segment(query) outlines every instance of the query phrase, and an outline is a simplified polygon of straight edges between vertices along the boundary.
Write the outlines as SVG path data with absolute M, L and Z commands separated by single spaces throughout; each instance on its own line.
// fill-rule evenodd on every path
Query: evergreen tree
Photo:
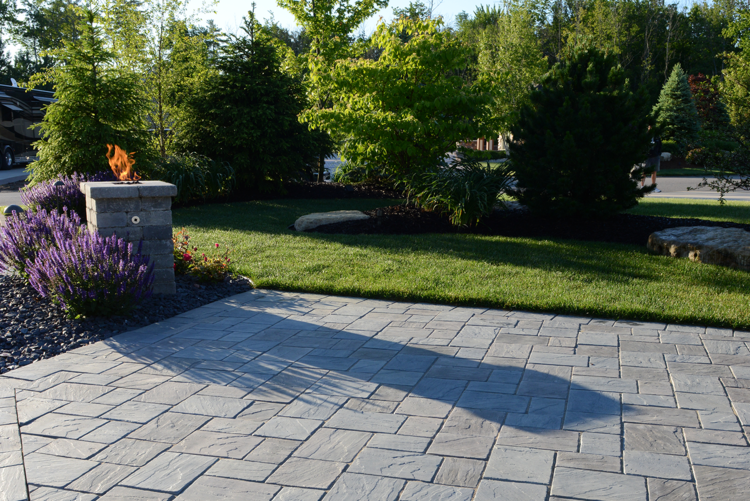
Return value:
M 677 143 L 679 150 L 678 154 L 686 151 L 689 145 L 696 144 L 699 140 L 700 125 L 697 110 L 687 77 L 680 65 L 676 64 L 669 78 L 662 88 L 658 101 L 652 110 L 656 120 L 657 129 L 664 140 L 672 140 Z
M 540 88 L 530 94 L 530 103 L 522 107 L 518 123 L 512 128 L 511 167 L 516 172 L 517 186 L 512 195 L 534 212 L 555 215 L 605 216 L 635 206 L 637 199 L 654 188 L 638 186 L 644 170 L 633 167 L 646 158 L 650 143 L 648 108 L 648 97 L 645 91 L 632 92 L 621 68 L 615 65 L 614 57 L 593 49 L 573 49 L 569 60 L 558 63 L 543 77 Z
M 105 46 L 101 30 L 92 11 L 85 11 L 82 20 L 78 22 L 79 38 L 65 41 L 63 47 L 51 52 L 56 61 L 55 66 L 32 78 L 32 86 L 50 80 L 54 86 L 56 102 L 47 106 L 43 122 L 37 125 L 41 132 L 41 139 L 33 144 L 38 150 L 38 160 L 28 166 L 33 182 L 54 178 L 59 174 L 92 173 L 110 169 L 106 158 L 107 144 L 115 144 L 129 152 L 136 152 L 136 172 L 140 163 L 145 169 L 149 164 L 146 128 L 142 120 L 146 104 L 141 97 L 140 83 L 136 74 L 113 65 L 114 56 Z
M 218 72 L 211 78 L 199 82 L 200 87 L 193 95 L 187 96 L 183 113 L 184 119 L 175 138 L 177 150 L 196 152 L 218 161 L 226 161 L 234 168 L 238 189 L 267 191 L 280 190 L 282 182 L 298 177 L 315 163 L 319 146 L 314 135 L 297 118 L 306 105 L 304 90 L 299 80 L 281 71 L 281 58 L 272 37 L 256 20 L 253 12 L 249 12 L 243 28 L 245 36 L 231 36 L 228 42 L 221 47 L 217 66 Z

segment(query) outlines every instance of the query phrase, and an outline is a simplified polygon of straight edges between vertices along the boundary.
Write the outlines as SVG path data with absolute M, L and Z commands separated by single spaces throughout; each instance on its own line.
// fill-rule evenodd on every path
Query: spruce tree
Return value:
M 644 170 L 633 167 L 644 161 L 650 146 L 648 97 L 644 89 L 633 93 L 622 69 L 611 56 L 594 49 L 574 48 L 568 59 L 558 63 L 542 78 L 541 86 L 530 94 L 530 103 L 522 106 L 519 120 L 512 130 L 513 138 L 510 159 L 518 183 L 512 194 L 535 213 L 556 216 L 607 216 L 634 206 L 639 198 L 654 188 L 639 186 Z
M 678 63 L 674 67 L 669 78 L 662 88 L 658 101 L 652 110 L 656 120 L 657 129 L 663 140 L 671 140 L 676 142 L 679 150 L 676 154 L 684 154 L 690 145 L 698 144 L 699 138 L 700 124 L 697 110 L 686 74 Z
M 107 144 L 115 144 L 129 152 L 135 152 L 136 171 L 149 165 L 147 134 L 143 118 L 146 105 L 139 87 L 138 75 L 115 64 L 115 56 L 106 47 L 101 27 L 97 25 L 95 12 L 86 11 L 76 27 L 80 35 L 75 39 L 64 41 L 63 47 L 51 52 L 56 61 L 55 66 L 43 74 L 35 75 L 31 84 L 38 85 L 50 80 L 53 84 L 57 101 L 47 106 L 43 122 L 35 126 L 41 131 L 41 139 L 33 144 L 38 150 L 38 160 L 29 165 L 32 182 L 55 178 L 58 174 L 91 173 L 108 170 Z
M 271 36 L 258 22 L 251 10 L 242 28 L 244 35 L 231 37 L 221 47 L 217 65 L 218 72 L 212 78 L 200 82 L 194 94 L 186 98 L 182 123 L 175 141 L 177 151 L 196 152 L 218 161 L 228 162 L 234 168 L 238 190 L 279 191 L 283 182 L 299 178 L 315 164 L 317 152 L 323 150 L 326 155 L 330 154 L 330 144 L 321 144 L 320 137 L 309 130 L 307 124 L 299 123 L 298 116 L 307 104 L 304 90 L 300 80 L 282 71 L 282 59 Z

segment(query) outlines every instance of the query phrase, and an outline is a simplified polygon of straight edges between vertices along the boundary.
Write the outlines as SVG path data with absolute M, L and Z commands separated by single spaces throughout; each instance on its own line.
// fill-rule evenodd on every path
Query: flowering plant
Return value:
M 151 296 L 154 277 L 153 264 L 149 264 L 149 259 L 141 254 L 142 242 L 134 252 L 133 243 L 128 243 L 116 236 L 104 237 L 95 232 L 82 231 L 72 236 L 60 230 L 55 230 L 53 234 L 54 244 L 39 250 L 35 261 L 27 260 L 26 265 L 30 283 L 40 295 L 60 305 L 73 317 L 88 315 L 103 316 L 126 313 L 143 300 Z
M 5 226 L 0 228 L 0 272 L 14 270 L 23 276 L 26 276 L 27 263 L 35 261 L 40 250 L 56 243 L 52 235 L 56 232 L 66 239 L 71 239 L 83 231 L 85 231 L 80 218 L 75 212 L 66 213 L 65 206 L 60 214 L 57 210 L 48 211 L 44 209 L 34 212 L 30 211 L 20 214 L 14 212 L 6 218 Z
M 192 275 L 202 282 L 221 281 L 225 278 L 229 270 L 231 260 L 229 257 L 230 250 L 227 246 L 223 253 L 208 255 L 204 252 L 197 256 L 198 246 L 191 246 L 189 240 L 190 238 L 186 230 L 183 228 L 173 236 L 174 249 L 175 271 L 176 274 L 188 274 Z M 219 249 L 220 245 L 215 243 L 214 248 Z
M 111 171 L 89 175 L 74 173 L 70 176 L 61 175 L 56 179 L 48 180 L 23 188 L 20 192 L 22 203 L 32 210 L 44 209 L 48 211 L 55 210 L 62 212 L 63 206 L 80 215 L 85 221 L 86 217 L 85 196 L 80 189 L 80 184 L 83 182 L 115 180 Z M 61 185 L 55 184 L 62 181 Z

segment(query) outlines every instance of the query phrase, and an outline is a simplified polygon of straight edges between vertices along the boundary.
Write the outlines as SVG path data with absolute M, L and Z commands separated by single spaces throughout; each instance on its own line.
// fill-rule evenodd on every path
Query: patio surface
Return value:
M 369 300 L 257 290 L 208 305 L 175 318 L 9 372 L 0 379 L 0 500 L 214 500 L 523 500 L 746 500 L 750 489 L 750 350 L 750 333 L 731 330 Z

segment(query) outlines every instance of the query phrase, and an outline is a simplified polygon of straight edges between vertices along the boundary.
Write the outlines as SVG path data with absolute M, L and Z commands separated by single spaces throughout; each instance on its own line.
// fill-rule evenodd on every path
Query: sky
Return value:
M 216 22 L 217 26 L 226 32 L 235 33 L 242 24 L 242 18 L 251 8 L 252 0 L 219 0 L 214 8 L 215 14 L 211 13 L 202 15 L 203 20 L 212 19 Z M 447 24 L 451 24 L 460 12 L 465 11 L 470 14 L 474 12 L 477 6 L 495 4 L 497 0 L 434 0 L 436 15 L 442 15 Z M 256 6 L 256 16 L 261 20 L 268 19 L 272 13 L 276 21 L 283 27 L 294 30 L 297 26 L 293 16 L 283 8 L 278 7 L 276 0 L 255 0 Z M 409 0 L 389 0 L 389 6 L 377 13 L 365 22 L 363 27 L 366 34 L 370 34 L 375 30 L 378 21 L 381 17 L 386 20 L 392 19 L 394 7 L 402 8 L 409 5 Z M 205 0 L 191 0 L 191 9 L 199 9 Z M 679 5 L 691 5 L 694 0 L 676 0 Z M 423 0 L 425 4 L 429 0 Z
M 212 19 L 216 22 L 217 26 L 227 32 L 235 33 L 242 23 L 242 18 L 251 8 L 252 1 L 246 0 L 218 0 L 218 4 L 214 8 L 215 14 L 209 13 L 201 16 L 204 20 Z M 476 7 L 480 5 L 494 4 L 494 0 L 442 0 L 435 0 L 435 14 L 442 15 L 447 23 L 452 23 L 456 15 L 462 11 L 473 13 Z M 275 19 L 281 26 L 290 29 L 295 29 L 297 26 L 293 16 L 283 8 L 278 7 L 276 0 L 255 0 L 256 5 L 255 14 L 261 21 L 270 18 L 272 12 Z M 380 16 L 389 21 L 393 16 L 393 7 L 403 8 L 409 5 L 409 0 L 390 0 L 388 7 L 377 13 L 364 23 L 364 31 L 369 34 L 374 31 Z M 191 9 L 198 9 L 202 4 L 204 0 L 191 0 Z

